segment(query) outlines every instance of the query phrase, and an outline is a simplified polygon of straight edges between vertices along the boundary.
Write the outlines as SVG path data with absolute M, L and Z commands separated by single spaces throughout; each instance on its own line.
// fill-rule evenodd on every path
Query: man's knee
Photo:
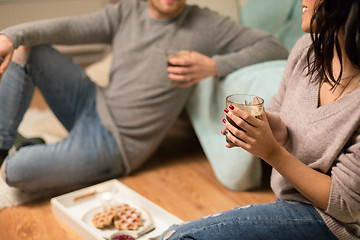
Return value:
M 30 50 L 28 58 L 30 62 L 43 59 L 42 60 L 48 55 L 50 55 L 54 53 L 55 52 L 57 52 L 54 48 L 49 45 L 39 45 L 32 47 Z

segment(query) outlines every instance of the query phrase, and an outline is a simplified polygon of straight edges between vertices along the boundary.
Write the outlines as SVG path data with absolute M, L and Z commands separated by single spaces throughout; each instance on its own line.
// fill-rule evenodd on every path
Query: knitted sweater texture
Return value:
M 307 63 L 306 56 L 307 50 L 311 43 L 311 37 L 307 34 L 299 40 L 290 54 L 279 91 L 273 98 L 268 111 L 278 114 L 288 127 L 289 139 L 285 147 L 292 154 L 311 168 L 331 176 L 332 182 L 328 207 L 325 211 L 317 209 L 331 231 L 340 239 L 359 239 L 360 235 L 360 118 L 360 88 L 336 101 L 319 107 L 319 82 L 310 81 L 309 77 L 305 76 L 304 68 Z M 303 196 L 284 178 L 274 169 L 271 178 L 271 186 L 278 199 L 294 200 L 306 203 L 311 203 Z

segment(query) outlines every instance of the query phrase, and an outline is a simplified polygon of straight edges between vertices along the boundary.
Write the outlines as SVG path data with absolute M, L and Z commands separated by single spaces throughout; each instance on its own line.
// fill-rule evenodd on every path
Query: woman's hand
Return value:
M 278 143 L 283 146 L 284 145 L 285 145 L 288 139 L 288 133 L 287 128 L 285 124 L 281 119 L 280 116 L 267 112 L 266 113 L 266 117 L 267 119 L 273 134 Z
M 4 35 L 0 35 L 0 60 L 2 60 L 2 64 L 0 61 L 0 75 L 4 74 L 12 58 L 14 51 L 14 46 L 10 39 L 6 36 Z
M 168 72 L 168 76 L 178 87 L 185 88 L 193 85 L 203 79 L 209 77 L 217 75 L 217 69 L 216 65 L 215 60 L 200 53 L 191 51 L 189 54 L 189 58 L 173 58 L 169 60 L 169 63 L 176 66 L 168 66 L 167 70 Z
M 226 128 L 222 130 L 222 133 L 227 136 L 229 140 L 233 142 L 236 145 L 242 148 L 250 153 L 263 159 L 267 159 L 271 156 L 273 152 L 278 151 L 281 146 L 280 145 L 275 138 L 270 127 L 265 110 L 261 113 L 261 119 L 258 119 L 250 114 L 234 106 L 230 106 L 229 108 L 225 109 L 226 116 L 232 119 L 242 130 L 239 129 L 230 124 L 226 119 L 223 119 L 223 123 Z M 226 147 L 231 147 L 228 143 Z

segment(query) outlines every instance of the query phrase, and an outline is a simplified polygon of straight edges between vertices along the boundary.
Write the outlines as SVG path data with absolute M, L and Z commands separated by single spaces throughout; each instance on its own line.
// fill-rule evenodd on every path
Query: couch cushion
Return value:
M 266 31 L 273 34 L 276 37 L 290 50 L 291 50 L 295 43 L 304 33 L 301 28 L 302 19 L 301 18 L 302 11 L 301 2 L 297 0 L 250 0 L 242 6 L 239 12 L 239 16 L 240 22 L 247 26 Z

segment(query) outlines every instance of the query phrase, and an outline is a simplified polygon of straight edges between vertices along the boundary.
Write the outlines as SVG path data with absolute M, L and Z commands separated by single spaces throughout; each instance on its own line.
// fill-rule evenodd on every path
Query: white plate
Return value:
M 140 229 L 134 230 L 125 230 L 127 231 L 117 229 L 113 224 L 109 226 L 102 229 L 97 228 L 93 225 L 92 220 L 93 216 L 97 213 L 103 210 L 103 207 L 96 207 L 86 212 L 82 218 L 82 221 L 87 225 L 95 230 L 100 235 L 105 238 L 110 239 L 111 236 L 116 233 L 120 232 L 126 234 L 128 234 L 136 238 L 146 232 L 154 228 L 154 224 L 151 217 L 148 212 L 144 209 L 140 207 L 127 203 L 128 204 L 139 212 L 141 213 L 141 219 L 143 223 L 144 224 L 138 228 Z

